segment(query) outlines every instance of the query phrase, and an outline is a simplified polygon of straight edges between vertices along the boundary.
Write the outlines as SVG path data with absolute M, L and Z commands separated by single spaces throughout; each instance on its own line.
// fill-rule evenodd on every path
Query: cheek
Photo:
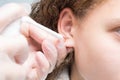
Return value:
M 75 47 L 75 60 L 77 67 L 77 68 L 79 71 L 81 73 L 91 80 L 91 79 L 94 80 L 98 80 L 99 77 L 102 80 L 106 80 L 104 79 L 109 80 L 107 79 L 111 77 L 106 78 L 108 77 L 106 76 L 120 75 L 120 43 L 119 43 L 115 40 L 114 40 L 112 36 L 103 34 L 99 34 L 99 32 L 96 36 L 95 34 L 90 35 L 90 34 L 86 36 L 87 35 L 80 35 L 81 39 L 76 39 L 76 43 L 77 43 Z

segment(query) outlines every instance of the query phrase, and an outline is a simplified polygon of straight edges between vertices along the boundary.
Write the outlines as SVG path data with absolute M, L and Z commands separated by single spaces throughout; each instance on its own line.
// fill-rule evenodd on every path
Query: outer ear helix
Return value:
M 74 16 L 71 10 L 72 9 L 66 8 L 65 8 L 60 14 L 60 16 L 58 22 L 58 30 L 61 35 L 63 35 L 63 37 L 65 40 L 65 45 L 68 47 L 73 47 L 73 43 L 74 44 L 72 37 L 73 38 L 72 34 L 73 36 L 72 31 L 74 30 L 72 30 L 74 27 L 75 23 L 74 19 L 75 21 Z

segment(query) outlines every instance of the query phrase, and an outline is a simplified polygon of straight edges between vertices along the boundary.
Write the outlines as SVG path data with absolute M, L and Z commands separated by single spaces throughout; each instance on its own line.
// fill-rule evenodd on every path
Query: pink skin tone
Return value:
M 72 13 L 70 9 L 64 9 L 61 13 L 58 23 L 58 27 L 59 33 L 63 35 L 65 40 L 65 44 L 68 49 L 70 49 L 74 48 L 75 52 L 75 57 L 74 63 L 72 67 L 71 80 L 78 80 L 81 78 L 78 76 L 82 75 L 85 80 L 120 80 L 120 31 L 119 33 L 120 26 L 119 22 L 120 18 L 120 4 L 119 6 L 120 0 L 107 0 L 109 1 L 105 1 L 105 3 L 100 5 L 93 10 L 88 13 L 86 17 L 82 20 L 79 19 L 75 17 Z M 35 36 L 36 32 L 34 30 L 33 32 L 35 33 L 24 35 L 29 37 L 30 36 L 41 45 L 43 46 L 45 54 L 39 55 L 42 53 L 36 52 L 37 61 L 42 68 L 45 67 L 48 69 L 45 72 L 47 72 L 49 67 L 49 62 L 54 62 L 51 64 L 55 64 L 54 60 L 56 60 L 56 56 L 53 61 L 52 57 L 56 55 L 51 52 L 51 51 L 54 47 L 59 53 L 60 49 L 56 48 L 55 44 L 51 43 L 55 41 L 52 41 L 49 46 L 48 43 L 43 41 L 44 39 L 43 36 L 39 38 L 38 39 L 38 35 Z M 37 46 L 34 46 L 30 39 L 29 43 L 31 51 L 35 51 L 40 49 L 42 49 Z M 51 53 L 49 55 L 46 51 L 50 48 L 47 47 L 53 46 L 53 48 L 51 49 L 50 50 Z M 46 61 L 46 63 L 40 62 L 42 60 Z M 61 48 L 65 50 L 65 46 Z M 28 33 L 30 30 L 30 28 L 28 28 Z M 36 69 L 39 69 L 39 67 L 36 67 Z M 66 51 L 62 52 L 65 54 Z M 43 77 L 46 77 L 42 75 L 40 75 Z M 44 42 L 42 44 L 41 41 L 42 41 Z M 45 57 L 40 57 L 43 56 Z M 25 68 L 20 68 L 23 69 Z M 47 75 L 46 73 L 44 74 Z
M 106 1 L 102 4 L 97 6 L 96 8 L 90 11 L 89 12 L 84 19 L 81 20 L 75 17 L 72 13 L 70 9 L 64 9 L 61 13 L 59 20 L 58 25 L 59 32 L 63 35 L 66 41 L 65 42 L 66 45 L 70 47 L 75 49 L 75 57 L 74 63 L 72 68 L 71 79 L 72 80 L 80 80 L 80 75 L 82 75 L 84 79 L 85 80 L 120 80 L 120 26 L 120 4 L 120 0 L 109 0 L 107 1 Z

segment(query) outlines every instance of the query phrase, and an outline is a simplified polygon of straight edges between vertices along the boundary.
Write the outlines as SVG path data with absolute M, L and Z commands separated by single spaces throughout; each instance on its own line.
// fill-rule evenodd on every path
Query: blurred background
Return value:
M 0 6 L 7 3 L 10 3 L 11 2 L 23 3 L 24 2 L 24 3 L 30 3 L 30 4 L 36 1 L 36 0 L 0 0 Z M 39 1 L 37 0 L 37 1 Z

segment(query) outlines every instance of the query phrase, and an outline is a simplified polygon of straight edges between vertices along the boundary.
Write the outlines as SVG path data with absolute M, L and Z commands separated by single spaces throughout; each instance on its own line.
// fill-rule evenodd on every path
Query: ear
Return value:
M 58 22 L 58 32 L 62 35 L 63 35 L 65 42 L 65 44 L 69 53 L 71 50 L 72 49 L 73 51 L 74 45 L 74 39 L 73 41 L 74 30 L 76 23 L 76 19 L 71 10 L 72 9 L 66 8 L 60 13 L 60 16 Z

